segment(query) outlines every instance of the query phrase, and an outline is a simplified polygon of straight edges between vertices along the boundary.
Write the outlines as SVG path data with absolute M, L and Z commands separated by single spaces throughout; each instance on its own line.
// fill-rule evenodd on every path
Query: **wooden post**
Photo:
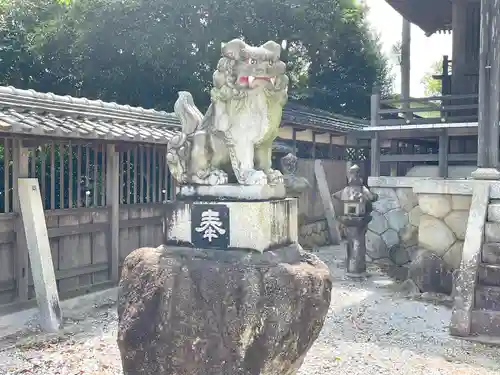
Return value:
M 110 237 L 109 276 L 111 281 L 118 282 L 120 277 L 119 272 L 120 261 L 119 248 L 119 230 L 120 208 L 120 199 L 119 201 L 120 188 L 119 184 L 120 176 L 119 154 L 116 150 L 116 146 L 113 144 L 108 144 L 106 153 L 107 159 L 107 168 L 106 185 L 107 183 L 106 200 L 107 206 L 110 207 Z
M 328 185 L 325 172 L 323 167 L 322 160 L 316 160 L 314 163 L 314 169 L 318 188 L 321 198 L 322 199 L 328 226 L 328 230 L 331 244 L 336 245 L 340 243 L 340 233 L 339 226 L 337 221 L 334 207 Z
M 401 98 L 405 100 L 402 105 L 403 109 L 408 110 L 409 108 L 409 104 L 408 100 L 410 96 L 410 69 L 411 47 L 411 23 L 407 19 L 403 18 L 402 33 L 401 56 Z M 404 114 L 405 119 L 408 120 L 412 118 L 412 114 L 406 111 Z
M 20 214 L 24 230 L 30 261 L 37 302 L 40 312 L 40 322 L 43 329 L 50 332 L 56 332 L 62 327 L 62 317 L 51 251 L 38 180 L 35 178 L 19 178 L 17 185 L 17 195 L 19 200 Z
M 398 149 L 399 141 L 397 140 L 391 140 L 390 144 L 391 152 L 392 154 L 396 154 L 397 155 L 399 148 Z M 390 168 L 390 175 L 394 177 L 397 177 L 398 173 L 398 162 L 392 162 Z
M 312 154 L 311 152 L 312 159 L 316 159 L 316 134 L 313 130 L 312 133 Z
M 462 94 L 471 94 L 466 89 L 465 75 L 467 72 L 467 58 L 466 54 L 467 30 L 467 5 L 465 1 L 458 1 L 456 0 L 451 2 L 452 12 L 452 62 L 451 93 L 455 95 Z
M 448 178 L 448 165 L 449 143 L 449 138 L 447 130 L 444 128 L 439 136 L 438 157 L 439 176 L 444 178 Z
M 442 69 L 442 76 L 441 80 L 442 86 L 441 94 L 444 95 L 450 95 L 451 93 L 451 83 L 449 67 L 450 65 L 449 58 L 448 54 L 443 56 Z
M 293 155 L 296 156 L 297 152 L 297 143 L 296 134 L 297 132 L 295 128 L 292 129 L 293 135 L 292 133 L 293 149 Z
M 371 143 L 371 153 L 370 157 L 371 161 L 371 170 L 370 175 L 376 177 L 380 176 L 380 137 L 379 132 L 375 132 L 372 136 Z
M 333 136 L 331 133 L 329 136 L 329 155 L 328 155 L 330 159 L 333 159 Z
M 479 83 L 479 102 L 478 133 L 478 169 L 473 173 L 473 177 L 479 179 L 500 179 L 500 172 L 496 169 L 498 165 L 499 149 L 499 136 L 498 125 L 500 121 L 500 48 L 497 47 L 500 45 L 500 0 L 481 0 L 481 21 L 480 44 Z
M 316 159 L 316 134 L 313 130 L 312 133 L 312 151 L 311 155 L 313 160 L 315 161 Z M 313 202 L 317 201 L 317 190 L 318 184 L 317 180 L 314 180 L 312 192 L 311 197 Z M 313 210 L 314 212 L 314 208 L 313 205 L 309 205 L 309 210 Z
M 13 186 L 13 211 L 17 214 L 15 227 L 16 235 L 16 268 L 17 298 L 18 301 L 28 301 L 28 281 L 29 259 L 28 251 L 24 229 L 21 216 L 21 211 L 18 191 L 19 189 L 18 180 L 29 176 L 29 149 L 22 146 L 22 141 L 19 139 L 13 139 L 13 176 L 12 180 Z
M 380 176 L 380 139 L 379 132 L 376 130 L 372 136 L 371 143 L 371 157 L 370 155 L 371 163 L 371 176 Z M 371 126 L 374 127 L 378 126 L 379 115 L 380 99 L 380 94 L 379 89 L 375 87 L 371 96 Z
M 379 120 L 380 97 L 380 93 L 377 87 L 376 86 L 373 90 L 371 97 L 371 114 L 370 123 L 371 127 L 378 126 Z

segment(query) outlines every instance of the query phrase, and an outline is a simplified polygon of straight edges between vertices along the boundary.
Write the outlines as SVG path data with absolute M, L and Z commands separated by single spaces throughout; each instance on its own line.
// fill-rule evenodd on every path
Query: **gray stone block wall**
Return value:
M 419 247 L 431 251 L 440 257 L 451 269 L 459 269 L 467 225 L 471 200 L 471 196 L 436 194 L 419 194 L 418 199 L 419 205 L 422 211 L 418 234 Z
M 300 226 L 299 233 L 299 242 L 301 246 L 305 249 L 311 249 L 316 247 L 329 245 L 330 242 L 328 232 L 326 219 L 322 219 L 314 222 L 305 223 Z
M 372 220 L 369 224 L 366 236 L 367 252 L 368 259 L 371 261 L 382 261 L 389 260 L 393 263 L 400 266 L 407 264 L 411 261 L 412 254 L 416 251 L 418 243 L 418 225 L 421 214 L 417 199 L 411 188 L 387 188 L 370 188 L 374 193 L 378 194 L 379 200 L 373 204 Z
M 379 200 L 374 204 L 374 208 L 366 237 L 368 260 L 403 267 L 407 269 L 408 278 L 412 279 L 422 292 L 436 292 L 451 293 L 452 285 L 452 272 L 460 267 L 461 260 L 471 201 L 471 196 L 444 194 L 415 194 L 413 188 L 407 187 L 373 187 L 371 190 L 379 195 Z
M 412 188 L 400 188 L 384 187 L 371 189 L 379 195 L 379 199 L 374 205 L 374 209 L 366 237 L 367 245 L 367 253 L 371 261 L 389 260 L 393 263 L 400 266 L 410 263 L 415 257 L 417 250 L 427 250 L 440 257 L 451 270 L 459 268 L 471 200 L 470 196 L 435 194 L 414 194 Z

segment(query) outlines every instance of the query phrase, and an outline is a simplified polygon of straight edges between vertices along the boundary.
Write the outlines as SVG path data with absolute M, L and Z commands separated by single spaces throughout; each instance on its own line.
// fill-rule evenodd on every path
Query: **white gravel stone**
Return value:
M 435 301 L 419 301 L 402 297 L 396 291 L 398 286 L 373 266 L 368 267 L 372 277 L 365 281 L 357 282 L 344 279 L 344 254 L 341 246 L 321 248 L 316 254 L 329 264 L 334 279 L 330 311 L 320 336 L 309 352 L 297 375 L 497 375 L 500 371 L 500 353 L 498 349 L 455 339 L 449 336 L 448 327 L 451 311 Z M 0 375 L 26 374 L 31 375 L 122 375 L 119 353 L 116 344 L 117 316 L 113 305 L 66 322 L 65 333 L 55 336 L 40 334 L 32 330 L 21 337 L 0 341 Z M 8 346 L 17 342 L 17 347 Z

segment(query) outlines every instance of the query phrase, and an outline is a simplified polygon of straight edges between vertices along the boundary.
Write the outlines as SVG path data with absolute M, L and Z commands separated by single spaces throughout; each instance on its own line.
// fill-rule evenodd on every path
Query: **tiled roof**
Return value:
M 40 93 L 33 90 L 22 90 L 11 87 L 0 86 L 0 132 L 28 135 L 92 139 L 154 143 L 166 143 L 180 127 L 179 119 L 172 113 L 103 102 L 99 100 L 91 100 L 51 94 Z
M 50 93 L 40 93 L 33 90 L 22 90 L 11 87 L 0 86 L 0 133 L 68 138 L 99 139 L 103 140 L 166 144 L 176 131 L 181 129 L 180 122 L 174 113 L 124 105 L 68 96 L 61 96 Z M 288 103 L 283 112 L 283 124 L 298 125 L 313 129 L 346 133 L 352 130 L 359 130 L 369 124 L 365 121 L 343 117 L 324 111 L 313 109 L 292 103 Z
M 286 123 L 305 126 L 313 129 L 345 133 L 356 130 L 360 130 L 369 125 L 369 122 L 365 120 L 347 117 L 338 115 L 322 110 L 314 109 L 291 102 L 285 108 L 283 114 L 283 121 Z

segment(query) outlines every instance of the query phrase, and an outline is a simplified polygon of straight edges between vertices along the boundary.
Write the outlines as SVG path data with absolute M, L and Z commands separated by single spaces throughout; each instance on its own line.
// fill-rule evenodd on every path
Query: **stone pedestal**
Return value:
M 296 374 L 308 351 L 319 334 L 329 307 L 332 284 L 327 266 L 312 254 L 303 251 L 297 244 L 275 250 L 259 253 L 240 250 L 195 250 L 184 247 L 166 247 L 138 249 L 129 255 L 124 262 L 118 302 L 119 325 L 118 330 L 118 344 L 122 359 L 124 375 L 244 375 L 257 374 L 261 375 Z
M 136 249 L 124 261 L 120 285 L 118 313 L 119 317 L 118 342 L 122 360 L 124 375 L 257 375 L 296 374 L 311 346 L 318 336 L 329 308 L 332 283 L 328 267 L 312 254 L 305 252 L 297 243 L 297 202 L 294 198 L 270 200 L 232 200 L 198 196 L 198 200 L 179 200 L 171 217 L 166 218 L 165 237 L 168 244 L 155 248 Z M 250 188 L 240 187 L 239 191 L 247 196 Z
M 345 245 L 346 249 L 346 276 L 353 278 L 361 278 L 366 277 L 366 248 L 365 237 L 368 223 L 371 218 L 370 216 L 360 217 L 341 216 L 339 219 L 346 229 L 346 241 Z
M 480 167 L 471 173 L 471 177 L 476 180 L 500 180 L 500 171 L 495 168 L 482 168 Z
M 227 250 L 232 249 L 250 250 L 261 252 L 298 242 L 297 202 L 295 198 L 258 201 L 216 200 L 205 197 L 200 197 L 200 201 L 180 200 L 176 202 L 176 207 L 171 217 L 167 218 L 166 237 L 166 243 L 170 245 L 180 245 L 201 248 L 207 248 Z

